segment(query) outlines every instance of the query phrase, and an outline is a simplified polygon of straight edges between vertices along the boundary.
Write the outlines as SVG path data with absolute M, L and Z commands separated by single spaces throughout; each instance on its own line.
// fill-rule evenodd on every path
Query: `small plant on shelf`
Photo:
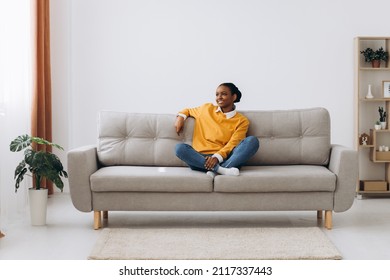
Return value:
M 377 68 L 381 67 L 380 66 L 380 63 L 382 60 L 386 62 L 388 61 L 389 56 L 388 52 L 383 49 L 383 47 L 378 48 L 380 49 L 374 51 L 372 48 L 367 48 L 359 53 L 364 54 L 365 62 L 370 62 L 372 63 L 372 67 Z
M 381 123 L 378 121 L 380 120 L 376 121 L 375 126 L 374 124 L 375 130 L 380 130 L 381 128 Z
M 379 119 L 381 123 L 381 129 L 386 129 L 387 125 L 386 124 L 386 119 L 387 115 L 386 111 L 384 111 L 383 107 L 379 107 L 378 111 L 380 116 L 380 119 Z
M 386 122 L 386 118 L 387 116 L 386 111 L 384 111 L 383 107 L 379 107 L 378 111 L 380 116 L 380 122 Z

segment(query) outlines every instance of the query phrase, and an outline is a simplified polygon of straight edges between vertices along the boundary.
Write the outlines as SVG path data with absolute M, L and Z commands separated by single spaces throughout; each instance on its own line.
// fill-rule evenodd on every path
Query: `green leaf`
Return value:
M 10 144 L 10 151 L 15 152 L 21 151 L 22 150 L 31 145 L 31 138 L 28 134 L 19 136 L 13 140 Z
M 53 143 L 46 140 L 42 138 L 36 137 L 31 137 L 31 141 L 38 144 L 42 145 L 46 145 L 55 147 L 61 150 L 63 150 L 63 149 L 60 145 L 56 144 Z
M 22 168 L 16 172 L 15 170 L 15 191 L 16 193 L 19 188 L 21 182 L 22 182 L 27 171 L 27 168 Z M 19 164 L 18 168 L 20 166 Z
M 25 161 L 23 161 L 25 160 L 21 161 L 18 165 L 15 170 L 14 177 L 15 179 L 18 175 L 19 174 L 20 174 L 25 167 L 26 165 Z

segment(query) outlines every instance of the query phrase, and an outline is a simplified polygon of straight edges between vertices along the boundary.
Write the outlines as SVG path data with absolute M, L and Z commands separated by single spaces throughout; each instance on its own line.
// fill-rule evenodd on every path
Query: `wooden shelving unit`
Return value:
M 390 148 L 390 127 L 389 123 L 390 111 L 390 98 L 384 98 L 382 85 L 383 81 L 390 81 L 390 63 L 382 61 L 380 68 L 372 68 L 371 64 L 364 61 L 364 56 L 359 52 L 369 47 L 375 50 L 383 47 L 386 51 L 390 52 L 390 37 L 357 37 L 355 40 L 355 106 L 356 118 L 355 136 L 356 142 L 355 147 L 359 155 L 359 183 L 356 190 L 358 197 L 365 196 L 390 196 L 389 186 L 390 182 L 390 151 L 379 151 L 379 146 L 386 146 Z M 379 118 L 378 109 L 380 105 L 388 113 L 386 129 L 376 130 L 374 128 L 375 123 Z M 361 137 L 363 133 L 370 136 L 367 145 L 362 145 L 360 136 Z M 369 85 L 371 85 L 371 91 L 374 98 L 368 100 L 366 97 Z

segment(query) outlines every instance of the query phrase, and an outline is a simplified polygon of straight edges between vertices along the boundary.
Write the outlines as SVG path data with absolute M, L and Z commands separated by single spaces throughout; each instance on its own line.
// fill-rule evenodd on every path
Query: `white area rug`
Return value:
M 316 226 L 307 228 L 136 228 L 132 229 L 120 228 L 106 228 L 102 230 L 101 234 L 88 259 L 111 260 L 163 260 L 167 259 L 192 260 L 273 260 L 322 259 L 342 259 L 341 255 L 322 230 Z

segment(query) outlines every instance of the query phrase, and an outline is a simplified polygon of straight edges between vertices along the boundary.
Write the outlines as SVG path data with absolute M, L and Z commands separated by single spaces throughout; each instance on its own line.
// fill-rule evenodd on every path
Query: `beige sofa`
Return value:
M 107 211 L 276 211 L 315 210 L 319 219 L 325 210 L 325 228 L 332 229 L 332 213 L 345 211 L 350 208 L 354 200 L 358 169 L 356 151 L 339 145 L 330 145 L 330 117 L 328 111 L 322 107 L 298 110 L 260 111 L 241 111 L 250 121 L 249 135 L 255 135 L 260 141 L 260 148 L 253 158 L 241 170 L 239 176 L 229 176 L 217 175 L 214 179 L 204 173 L 191 170 L 175 156 L 174 149 L 176 144 L 182 142 L 191 143 L 194 120 L 190 118 L 186 121 L 184 132 L 179 136 L 175 132 L 174 126 L 175 114 L 141 114 L 103 111 L 99 113 L 97 146 L 79 147 L 68 152 L 68 162 L 69 184 L 72 202 L 77 209 L 84 212 L 94 211 L 94 229 L 101 228 L 101 214 L 107 217 Z

